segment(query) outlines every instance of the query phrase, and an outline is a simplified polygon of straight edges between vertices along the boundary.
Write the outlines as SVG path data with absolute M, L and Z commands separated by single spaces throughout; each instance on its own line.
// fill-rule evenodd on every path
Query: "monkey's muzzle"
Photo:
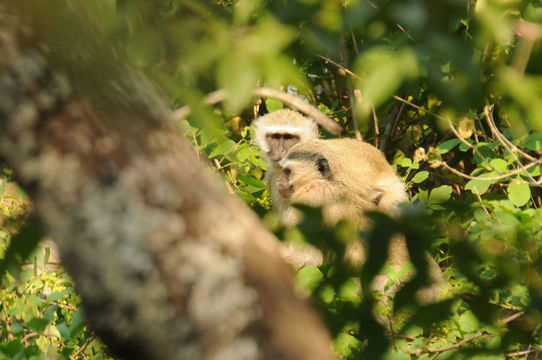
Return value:
M 283 169 L 282 173 L 281 173 L 277 179 L 277 188 L 280 195 L 282 197 L 286 199 L 289 199 L 292 195 L 294 191 L 294 187 L 290 183 L 289 179 L 290 173 L 289 169 Z

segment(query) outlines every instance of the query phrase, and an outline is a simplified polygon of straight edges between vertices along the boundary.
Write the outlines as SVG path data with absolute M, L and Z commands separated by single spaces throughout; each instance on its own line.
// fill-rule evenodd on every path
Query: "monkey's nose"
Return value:
M 279 184 L 278 189 L 279 193 L 283 198 L 288 199 L 290 198 L 294 190 L 292 185 L 288 186 L 280 186 Z

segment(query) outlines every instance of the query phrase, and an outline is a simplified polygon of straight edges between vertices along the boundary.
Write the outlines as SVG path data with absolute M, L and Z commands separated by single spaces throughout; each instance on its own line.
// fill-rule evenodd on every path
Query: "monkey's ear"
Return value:
M 331 173 L 329 164 L 327 160 L 327 159 L 323 158 L 323 157 L 318 159 L 316 164 L 318 170 L 324 178 L 329 178 L 331 177 Z
M 385 190 L 380 188 L 375 188 L 371 198 L 371 202 L 375 205 L 379 205 L 385 193 Z

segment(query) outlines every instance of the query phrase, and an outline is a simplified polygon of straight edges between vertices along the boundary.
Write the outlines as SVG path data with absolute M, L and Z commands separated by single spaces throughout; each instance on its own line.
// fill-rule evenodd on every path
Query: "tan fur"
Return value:
M 316 122 L 309 118 L 305 117 L 296 111 L 285 109 L 281 109 L 265 115 L 255 120 L 252 126 L 255 144 L 260 150 L 267 164 L 267 169 L 264 182 L 272 199 L 274 208 L 281 214 L 293 212 L 285 200 L 279 195 L 276 185 L 276 181 L 281 172 L 281 168 L 279 164 L 281 157 L 276 161 L 272 160 L 278 156 L 270 153 L 270 147 L 267 140 L 267 136 L 278 133 L 295 135 L 299 137 L 299 142 L 303 142 L 313 140 L 318 138 L 318 128 Z
M 393 215 L 398 213 L 397 204 L 408 200 L 403 184 L 381 152 L 369 144 L 351 139 L 335 139 L 331 140 L 314 140 L 301 143 L 292 147 L 281 163 L 283 171 L 277 179 L 277 189 L 285 201 L 290 203 L 322 207 L 324 221 L 332 227 L 340 220 L 347 220 L 356 225 L 359 230 L 367 229 L 371 224 L 363 213 L 369 210 L 379 209 Z M 397 271 L 407 264 L 410 260 L 404 237 L 398 234 L 389 241 L 387 264 Z M 442 274 L 434 259 L 426 253 L 429 263 L 430 277 L 435 286 L 419 292 L 419 298 L 425 302 L 436 301 L 441 293 L 440 286 L 445 283 Z M 354 243 L 347 250 L 347 261 L 355 268 L 361 267 L 366 259 L 366 248 L 360 243 Z M 291 225 L 299 223 L 301 214 L 296 210 L 289 209 L 281 214 L 281 220 L 284 224 Z M 383 291 L 389 278 L 385 275 L 378 275 L 371 287 L 375 290 Z M 385 292 L 391 297 L 399 289 L 398 284 Z M 322 256 L 315 256 L 312 265 L 320 265 Z M 311 263 L 305 253 L 303 260 L 305 265 Z
M 381 152 L 370 144 L 352 139 L 333 139 L 329 140 L 314 140 L 301 143 L 291 148 L 286 158 L 280 162 L 283 168 L 289 168 L 293 170 L 287 185 L 283 183 L 286 179 L 278 177 L 278 189 L 287 192 L 286 186 L 293 186 L 293 192 L 289 200 L 292 203 L 323 207 L 325 220 L 331 225 L 342 219 L 348 220 L 360 228 L 366 226 L 366 220 L 363 214 L 366 210 L 379 208 L 392 212 L 396 211 L 396 204 L 408 200 L 402 181 L 395 173 Z M 327 160 L 331 171 L 331 179 L 323 178 L 308 157 L 318 154 Z M 282 221 L 286 224 L 295 224 L 299 220 L 293 212 L 281 214 Z

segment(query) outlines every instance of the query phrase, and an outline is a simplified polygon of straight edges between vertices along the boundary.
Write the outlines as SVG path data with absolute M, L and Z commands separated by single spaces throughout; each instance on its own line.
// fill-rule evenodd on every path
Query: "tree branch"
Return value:
M 177 135 L 165 103 L 140 72 L 119 61 L 118 53 L 93 25 L 62 0 L 38 0 L 27 2 L 0 1 L 0 91 L 4 100 L 0 102 L 0 152 L 34 202 L 36 213 L 45 229 L 58 245 L 62 262 L 77 286 L 88 322 L 112 351 L 123 358 L 154 359 L 226 359 L 249 358 L 272 359 L 333 359 L 330 336 L 311 307 L 293 291 L 293 273 L 278 255 L 279 242 L 263 226 L 259 218 L 238 199 L 227 194 L 222 185 L 199 161 L 188 140 Z
M 279 100 L 291 107 L 292 107 L 314 119 L 318 124 L 332 134 L 337 135 L 341 134 L 343 130 L 341 126 L 324 114 L 314 106 L 306 102 L 302 99 L 296 96 L 274 89 L 263 87 L 259 87 L 254 90 L 254 95 L 258 97 L 271 98 Z M 209 105 L 213 105 L 226 99 L 230 95 L 224 90 L 217 90 L 207 95 L 204 99 L 204 104 Z M 189 106 L 185 106 L 175 111 L 174 111 L 171 117 L 172 121 L 176 122 L 185 119 L 190 115 L 192 111 Z

